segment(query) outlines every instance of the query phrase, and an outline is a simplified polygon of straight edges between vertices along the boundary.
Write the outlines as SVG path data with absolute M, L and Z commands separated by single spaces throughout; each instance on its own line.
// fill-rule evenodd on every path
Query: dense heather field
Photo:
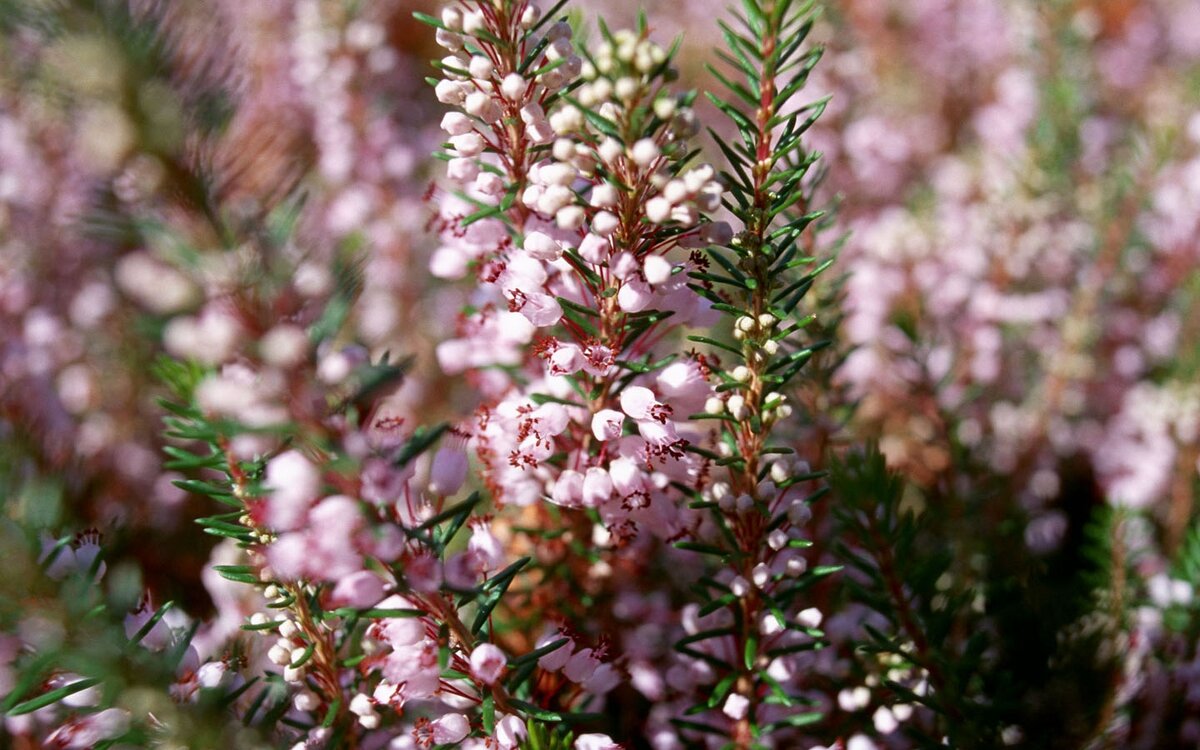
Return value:
M 759 0 L 660 2 L 457 0 L 441 7 L 412 0 L 0 0 L 0 746 L 19 748 L 309 748 L 519 750 L 898 750 L 902 748 L 1196 748 L 1200 737 L 1200 0 Z

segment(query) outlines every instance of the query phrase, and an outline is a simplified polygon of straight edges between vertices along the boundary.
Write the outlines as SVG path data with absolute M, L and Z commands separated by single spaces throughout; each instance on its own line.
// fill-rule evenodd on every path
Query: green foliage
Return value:
M 1041 554 L 1031 551 L 1021 535 L 1028 522 L 1022 515 L 997 523 L 985 517 L 948 522 L 940 503 L 968 506 L 968 498 L 939 498 L 934 492 L 904 485 L 875 446 L 862 453 L 852 453 L 833 466 L 831 477 L 840 557 L 847 562 L 846 592 L 851 600 L 874 611 L 886 627 L 865 624 L 857 645 L 859 674 L 881 680 L 882 690 L 874 697 L 885 705 L 916 704 L 927 709 L 905 725 L 909 735 L 923 747 L 942 747 L 944 737 L 956 748 L 1005 747 L 1004 737 L 1022 736 L 1022 746 L 1045 748 L 1078 747 L 1104 729 L 1104 714 L 1113 697 L 1121 652 L 1117 639 L 1131 602 L 1125 581 L 1131 571 L 1121 539 L 1124 515 L 1083 506 L 1087 513 L 1072 521 L 1057 551 Z

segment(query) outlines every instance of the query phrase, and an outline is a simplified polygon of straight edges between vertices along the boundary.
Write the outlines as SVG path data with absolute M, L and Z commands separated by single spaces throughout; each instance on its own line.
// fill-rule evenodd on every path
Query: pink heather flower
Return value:
M 127 637 L 131 638 L 145 626 L 157 611 L 148 598 L 144 597 L 139 604 L 138 609 L 126 615 L 124 619 L 124 629 Z M 159 651 L 171 645 L 172 635 L 170 626 L 164 620 L 159 620 L 139 642 L 141 646 L 153 651 Z
M 677 443 L 679 439 L 674 423 L 668 422 L 662 423 L 654 421 L 639 421 L 638 426 L 639 434 L 645 439 L 647 443 L 658 448 L 662 448 Z
M 591 675 L 582 682 L 584 689 L 595 695 L 604 695 L 616 687 L 622 680 L 621 676 L 612 664 L 604 663 L 599 665 Z
M 536 642 L 535 648 L 541 648 L 566 637 L 566 643 L 540 657 L 538 663 L 540 668 L 547 671 L 556 671 L 563 668 L 571 657 L 573 646 L 573 640 L 561 631 L 555 631 L 545 635 Z
M 307 513 L 312 503 L 320 493 L 321 485 L 320 473 L 314 465 L 298 451 L 289 450 L 268 461 L 264 483 L 272 491 L 266 500 L 265 523 L 276 531 L 287 531 L 296 529 L 303 525 Z
M 331 601 L 336 606 L 346 606 L 358 608 L 365 608 L 373 606 L 381 600 L 385 594 L 383 581 L 374 572 L 362 570 L 338 580 L 331 594 Z
M 628 278 L 622 284 L 617 296 L 618 304 L 623 311 L 633 313 L 642 311 L 649 305 L 653 297 L 653 293 L 649 286 L 644 280 L 637 278 Z
M 600 662 L 593 649 L 589 648 L 584 648 L 572 655 L 563 668 L 563 673 L 571 682 L 582 683 L 594 674 Z
M 128 712 L 118 708 L 111 708 L 99 712 L 78 717 L 69 720 L 53 732 L 46 740 L 46 746 L 73 749 L 91 748 L 105 740 L 121 736 L 128 730 L 130 718 Z
M 395 649 L 384 657 L 382 668 L 383 675 L 388 682 L 398 687 L 397 691 L 390 697 L 389 703 L 398 707 L 408 700 L 417 700 L 429 697 L 438 690 L 440 683 L 440 669 L 438 665 L 438 646 L 434 640 L 426 638 L 412 645 Z
M 492 533 L 489 526 L 483 522 L 473 524 L 472 533 L 467 546 L 467 553 L 476 572 L 482 573 L 497 569 L 504 561 L 504 550 L 502 544 Z
M 552 489 L 550 499 L 554 504 L 566 507 L 579 507 L 582 502 L 584 475 L 574 470 L 564 470 L 559 476 Z
M 470 726 L 467 717 L 459 713 L 448 713 L 435 720 L 431 724 L 433 743 L 438 745 L 459 743 L 470 733 Z
M 580 256 L 589 263 L 598 264 L 606 260 L 610 249 L 610 244 L 608 240 L 600 236 L 593 234 L 588 234 L 581 242 L 578 251 Z
M 592 467 L 587 470 L 582 483 L 582 502 L 585 507 L 597 507 L 607 501 L 611 495 L 613 487 L 611 479 L 607 471 L 599 467 Z
M 571 343 L 559 344 L 549 358 L 549 374 L 555 376 L 561 376 L 575 373 L 583 367 L 586 361 L 581 348 L 577 344 Z
M 495 683 L 503 672 L 507 665 L 507 660 L 502 650 L 493 644 L 485 643 L 476 647 L 472 652 L 470 658 L 471 672 L 474 677 L 484 683 L 490 685 Z
M 670 404 L 677 414 L 688 415 L 702 411 L 706 401 L 713 393 L 712 388 L 705 378 L 698 364 L 692 360 L 673 362 L 656 375 L 656 388 Z
M 575 741 L 574 746 L 574 750 L 622 750 L 621 746 L 612 740 L 609 735 L 597 733 L 590 733 L 578 736 Z
M 465 481 L 468 469 L 468 460 L 464 450 L 455 448 L 443 447 L 438 450 L 434 457 L 430 471 L 429 490 L 435 494 L 446 496 L 455 494 L 462 486 Z
M 523 720 L 518 716 L 509 714 L 497 720 L 495 738 L 500 748 L 504 750 L 511 750 L 517 747 L 521 741 L 527 736 L 527 729 Z
M 526 235 L 523 246 L 524 250 L 536 259 L 544 261 L 555 261 L 563 255 L 563 245 L 544 233 L 535 230 Z
M 531 293 L 520 293 L 514 297 L 512 303 L 520 313 L 525 316 L 535 327 L 547 327 L 555 324 L 561 319 L 563 314 L 561 306 L 554 297 L 538 292 Z
M 616 439 L 621 436 L 624 419 L 624 415 L 617 411 L 609 409 L 605 409 L 596 413 L 593 417 L 591 425 L 592 432 L 599 441 L 606 441 Z
M 629 416 L 637 421 L 656 420 L 663 421 L 666 413 L 663 409 L 663 405 L 658 402 L 650 389 L 640 386 L 629 386 L 622 391 L 619 399 L 622 410 Z
M 101 550 L 99 543 L 101 536 L 97 530 L 89 529 L 80 533 L 72 543 L 61 545 L 48 534 L 43 533 L 41 539 L 42 548 L 38 562 L 43 565 L 53 554 L 53 560 L 46 568 L 47 575 L 57 581 L 74 573 L 85 573 L 91 569 Z M 106 565 L 102 560 L 96 570 L 96 580 L 102 578 L 106 570 Z
M 398 650 L 421 642 L 426 636 L 425 622 L 420 618 L 412 617 L 392 617 L 378 621 L 375 627 L 375 632 L 393 648 Z M 398 596 L 392 596 L 378 603 L 379 608 L 398 609 L 413 607 L 410 601 Z
M 609 467 L 609 476 L 618 495 L 623 498 L 643 492 L 645 488 L 644 481 L 646 474 L 643 466 L 628 457 L 622 456 L 611 461 Z

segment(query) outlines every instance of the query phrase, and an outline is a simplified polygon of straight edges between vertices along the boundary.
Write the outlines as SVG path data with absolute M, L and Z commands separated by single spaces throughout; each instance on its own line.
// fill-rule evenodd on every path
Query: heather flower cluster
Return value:
M 823 8 L 804 0 L 662 3 L 646 11 L 579 0 L 213 2 L 202 6 L 141 0 L 11 0 L 0 11 L 0 543 L 0 732 L 14 748 L 198 747 L 519 750 L 869 750 L 926 747 L 1189 747 L 1200 741 L 1200 524 L 1200 360 L 1195 356 L 1200 215 L 1200 11 L 1180 0 L 998 5 L 965 0 L 853 0 Z

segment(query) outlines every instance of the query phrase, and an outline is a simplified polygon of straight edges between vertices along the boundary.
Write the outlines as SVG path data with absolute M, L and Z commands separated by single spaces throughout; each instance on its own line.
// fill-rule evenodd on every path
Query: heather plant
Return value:
M 681 8 L 613 9 L 629 29 L 561 1 L 457 0 L 439 8 L 327 1 L 187 4 L 83 0 L 52 4 L 0 0 L 0 226 L 7 232 L 0 268 L 0 475 L 6 497 L 0 606 L 0 708 L 14 747 L 642 748 L 1163 747 L 1195 744 L 1199 540 L 1195 518 L 1194 212 L 1194 15 L 1183 2 L 1054 3 L 1035 9 L 964 2 L 812 4 L 795 0 L 749 0 L 681 24 Z

